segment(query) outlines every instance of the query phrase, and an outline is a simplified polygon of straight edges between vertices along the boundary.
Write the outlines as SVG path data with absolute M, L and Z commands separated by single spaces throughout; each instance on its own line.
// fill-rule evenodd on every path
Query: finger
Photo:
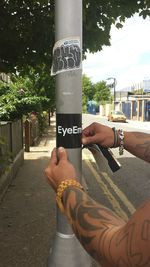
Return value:
M 83 136 L 89 136 L 90 134 L 90 126 L 86 127 L 84 130 L 83 128 L 82 135 Z
M 87 136 L 89 137 L 84 136 L 82 139 L 82 143 L 83 145 L 92 144 L 93 142 L 93 144 L 98 142 L 98 138 L 97 135 L 93 135 L 95 136 Z
M 55 165 L 57 164 L 57 156 L 56 149 L 55 147 L 52 151 L 50 160 L 46 169 L 50 168 Z
M 50 162 L 49 163 L 50 168 L 51 167 L 57 164 L 57 152 L 55 147 L 52 151 L 51 156 Z
M 59 147 L 58 149 L 58 153 L 59 161 L 66 160 L 67 160 L 68 156 L 67 157 L 67 152 L 63 147 Z

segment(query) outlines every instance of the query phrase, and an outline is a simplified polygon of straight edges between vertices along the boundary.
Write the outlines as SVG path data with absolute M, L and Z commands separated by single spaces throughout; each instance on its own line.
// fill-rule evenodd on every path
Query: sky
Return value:
M 92 54 L 87 54 L 87 58 L 83 62 L 83 73 L 90 77 L 91 81 L 94 83 L 104 80 L 111 77 L 116 78 L 117 83 L 116 90 L 120 90 L 132 85 L 140 82 L 144 79 L 150 79 L 150 18 L 146 18 L 145 20 L 137 15 L 131 18 L 126 20 L 122 29 L 118 29 L 114 26 L 112 26 L 111 31 L 111 46 L 104 46 L 102 51 Z M 112 83 L 114 79 L 107 81 L 108 83 Z

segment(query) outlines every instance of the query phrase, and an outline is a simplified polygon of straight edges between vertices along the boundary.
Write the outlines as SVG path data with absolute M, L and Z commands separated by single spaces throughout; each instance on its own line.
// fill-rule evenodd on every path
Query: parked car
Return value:
M 108 116 L 108 121 L 117 122 L 126 122 L 126 117 L 124 113 L 120 111 L 111 111 L 109 115 Z

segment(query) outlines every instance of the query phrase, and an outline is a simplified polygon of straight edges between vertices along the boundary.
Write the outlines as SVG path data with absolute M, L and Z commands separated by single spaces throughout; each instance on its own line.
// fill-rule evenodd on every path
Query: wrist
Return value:
M 112 130 L 114 134 L 114 141 L 112 146 L 110 147 L 113 148 L 119 147 L 119 154 L 122 155 L 123 155 L 124 149 L 124 137 L 125 135 L 123 130 L 122 129 L 116 130 L 115 126 L 114 128 L 113 126 Z
M 118 145 L 118 140 L 119 138 L 117 129 L 114 127 L 112 128 L 113 134 L 113 139 L 114 137 L 113 142 L 113 143 L 111 147 L 109 148 L 116 148 Z
M 67 179 L 69 180 L 65 180 L 60 183 L 57 189 L 56 197 L 56 201 L 58 205 L 58 206 L 62 213 L 64 213 L 65 212 L 63 204 L 63 196 L 66 190 L 70 187 L 75 187 L 80 189 L 83 190 L 83 188 L 81 184 L 77 181 L 74 179 Z

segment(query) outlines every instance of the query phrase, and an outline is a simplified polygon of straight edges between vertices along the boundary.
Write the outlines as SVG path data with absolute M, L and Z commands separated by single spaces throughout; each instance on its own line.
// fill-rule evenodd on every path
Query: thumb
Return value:
M 67 151 L 64 149 L 66 148 L 60 147 L 58 149 L 58 155 L 59 161 L 63 160 L 67 160 L 68 156 L 67 158 Z

